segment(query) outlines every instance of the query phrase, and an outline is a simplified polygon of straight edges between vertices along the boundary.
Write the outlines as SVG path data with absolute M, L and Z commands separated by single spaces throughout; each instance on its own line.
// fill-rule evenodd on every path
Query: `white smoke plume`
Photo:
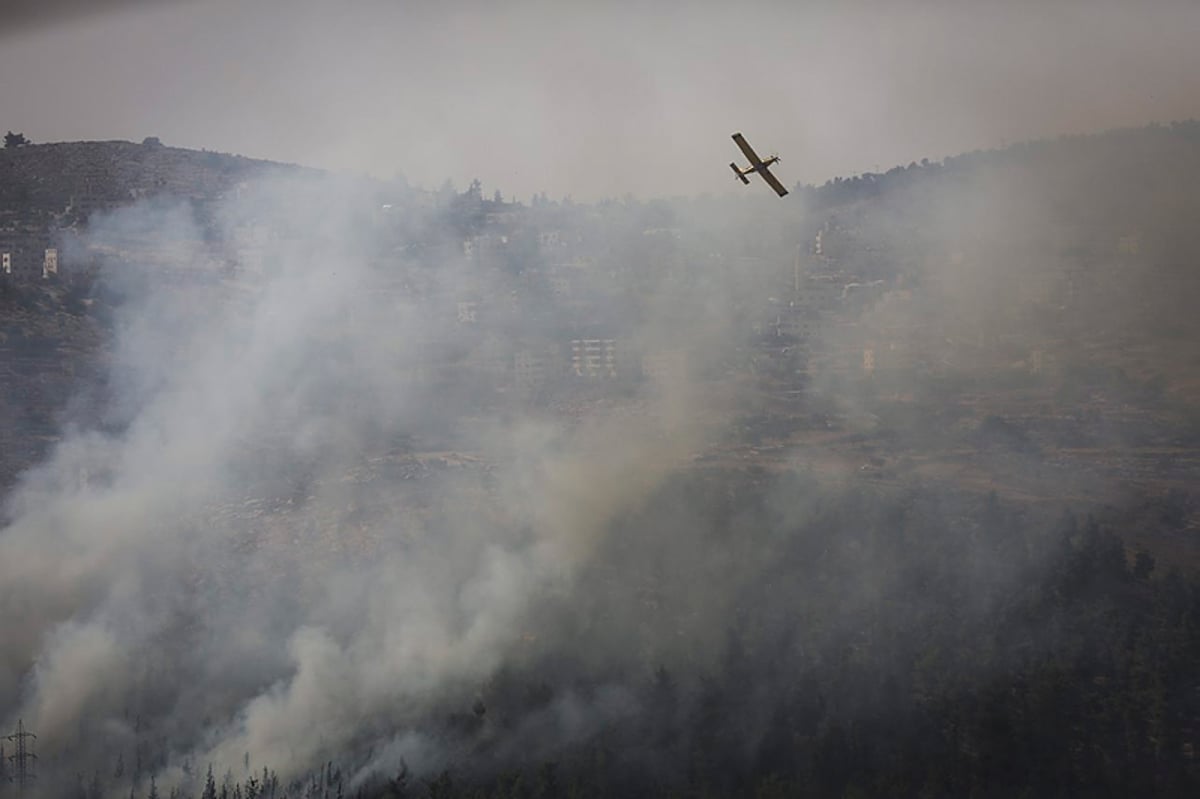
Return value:
M 46 463 L 26 474 L 10 498 L 0 545 L 0 609 L 6 634 L 0 681 L 0 707 L 38 731 L 47 763 L 60 756 L 96 768 L 115 751 L 137 749 L 141 774 L 182 781 L 181 764 L 268 765 L 287 777 L 346 751 L 398 735 L 439 704 L 463 703 L 523 642 L 534 597 L 567 586 L 614 518 L 631 511 L 703 440 L 695 392 L 687 380 L 669 381 L 636 399 L 574 421 L 518 407 L 498 415 L 473 412 L 472 386 L 434 388 L 418 375 L 458 348 L 483 346 L 463 332 L 448 300 L 468 276 L 457 255 L 422 270 L 430 285 L 417 296 L 373 259 L 380 249 L 361 187 L 313 178 L 245 187 L 215 212 L 218 247 L 186 208 L 141 204 L 92 221 L 87 244 L 113 254 L 100 281 L 121 296 L 111 354 L 107 430 L 82 426 L 68 432 Z M 449 452 L 432 469 L 405 454 L 399 441 L 416 434 L 476 453 L 466 459 Z M 255 271 L 246 233 L 255 223 L 289 231 L 270 240 L 271 257 Z M 158 261 L 141 270 L 126 248 L 148 241 Z M 703 323 L 709 338 L 721 332 L 710 317 Z M 415 483 L 397 472 L 419 469 Z
M 637 716 L 644 698 L 629 687 L 660 664 L 694 680 L 738 651 L 725 640 L 730 630 L 759 644 L 761 661 L 802 662 L 838 674 L 844 652 L 908 656 L 914 620 L 946 600 L 908 551 L 931 546 L 961 583 L 952 603 L 968 629 L 1022 572 L 1036 571 L 1038 544 L 998 553 L 976 543 L 971 504 L 939 482 L 1064 494 L 1103 492 L 1103 481 L 1042 457 L 1035 446 L 1022 447 L 1022 427 L 972 416 L 973 386 L 1008 383 L 1042 400 L 1059 379 L 1031 367 L 1035 347 L 1071 363 L 1074 336 L 1113 327 L 1120 283 L 1072 288 L 1039 278 L 1132 273 L 1129 224 L 1167 254 L 1186 245 L 1171 229 L 1155 239 L 1152 223 L 1177 205 L 1155 196 L 1131 209 L 1092 209 L 1102 223 L 1085 229 L 1073 218 L 1084 195 L 1122 196 L 1120 170 L 1099 172 L 1090 156 L 1021 167 L 1021 151 L 869 176 L 845 200 L 816 209 L 820 196 L 524 208 L 539 223 L 509 231 L 504 258 L 483 269 L 462 250 L 464 236 L 445 207 L 463 200 L 450 191 L 439 209 L 405 192 L 384 209 L 379 185 L 310 175 L 242 186 L 214 208 L 149 202 L 92 220 L 87 252 L 106 254 L 96 301 L 113 310 L 102 411 L 65 430 L 51 457 L 27 473 L 6 501 L 0 534 L 0 722 L 19 719 L 37 733 L 45 770 L 117 773 L 120 791 L 153 775 L 164 785 L 193 785 L 199 772 L 269 768 L 286 779 L 346 757 L 360 785 L 403 760 L 424 773 L 473 756 L 476 764 L 547 753 L 607 724 Z M 515 363 L 558 362 L 563 372 L 572 340 L 617 337 L 636 360 L 638 353 L 686 355 L 656 379 L 597 397 L 569 381 L 550 398 L 523 395 L 514 379 Z M 571 674 L 570 662 L 587 664 L 588 691 L 565 679 L 503 731 L 478 697 L 505 697 L 514 672 Z M 1130 162 L 1171 170 L 1189 150 L 1187 131 L 1149 131 Z M 540 269 L 539 239 L 589 238 L 595 262 L 555 264 L 564 289 Z M 789 387 L 803 362 L 785 344 L 787 324 L 815 320 L 802 409 Z M 744 697 L 750 738 L 769 718 L 771 686 L 754 684 Z M 474 718 L 471 736 L 438 735 L 439 720 Z M 1105 426 L 1080 423 L 1081 434 L 1118 448 L 1121 438 Z M 861 481 L 871 451 L 898 478 Z M 1121 137 L 1079 143 L 1110 164 Z M 1126 333 L 1147 330 L 1149 307 L 1128 314 Z M 1063 426 L 1029 433 L 1024 442 L 1065 440 Z M 797 309 L 814 290 L 835 310 Z M 570 291 L 588 291 L 590 308 L 571 307 Z M 692 458 L 713 455 L 716 477 Z M 804 423 L 809 447 L 788 439 Z

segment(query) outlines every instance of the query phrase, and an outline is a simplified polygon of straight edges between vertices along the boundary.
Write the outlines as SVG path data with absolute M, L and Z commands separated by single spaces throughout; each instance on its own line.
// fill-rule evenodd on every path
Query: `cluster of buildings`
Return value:
M 670 214 L 652 217 L 638 204 L 522 206 L 467 194 L 432 202 L 433 195 L 410 190 L 405 199 L 368 208 L 363 253 L 375 275 L 374 293 L 419 310 L 428 344 L 404 367 L 420 383 L 472 380 L 488 391 L 529 397 L 575 386 L 622 390 L 632 383 L 760 377 L 768 387 L 791 392 L 822 376 L 856 377 L 1017 364 L 1034 373 L 1052 368 L 1051 348 L 1018 319 L 1000 319 L 992 308 L 976 315 L 961 298 L 914 274 L 969 275 L 976 253 L 957 251 L 909 253 L 832 222 L 801 220 L 771 242 L 805 240 L 791 250 L 790 245 L 673 227 Z M 84 249 L 71 239 L 90 215 L 155 191 L 176 191 L 203 207 L 240 194 L 244 186 L 193 158 L 163 169 L 126 169 L 134 178 L 113 181 L 111 159 L 137 164 L 167 157 L 161 145 L 118 143 L 108 162 L 92 163 L 78 185 L 107 187 L 69 195 L 58 212 L 0 209 L 0 280 L 26 282 L 72 279 L 98 260 L 118 260 L 164 277 L 235 280 L 251 286 L 286 268 L 293 253 L 314 245 L 286 208 L 277 219 L 247 219 L 225 235 L 184 242 L 126 239 Z M 1064 245 L 1061 265 L 1016 271 L 1010 294 L 994 303 L 1009 308 L 1056 307 L 1084 294 L 1096 281 Z M 1122 233 L 1111 253 L 1118 259 L 1137 259 L 1143 247 L 1138 233 Z M 726 299 L 727 318 L 712 322 L 703 309 L 731 285 L 743 288 Z M 988 287 L 967 288 L 966 292 L 987 296 Z
M 166 147 L 152 136 L 141 143 L 118 141 L 38 144 L 0 150 L 0 171 L 5 177 L 0 183 L 0 280 L 23 283 L 72 278 L 86 274 L 95 266 L 96 254 L 77 246 L 79 236 L 94 218 L 143 199 L 187 206 L 195 217 L 205 220 L 236 185 L 256 175 L 297 172 L 298 168 L 222 154 Z
M 11 238 L 7 240 L 0 240 L 0 274 L 3 278 L 23 282 L 38 280 L 46 280 L 58 276 L 58 249 L 53 247 L 43 248 L 40 260 L 24 246 L 15 246 Z

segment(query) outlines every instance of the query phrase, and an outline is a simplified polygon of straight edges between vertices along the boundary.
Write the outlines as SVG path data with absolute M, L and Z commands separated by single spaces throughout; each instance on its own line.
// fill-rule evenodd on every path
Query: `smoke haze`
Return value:
M 475 178 L 525 200 L 538 191 L 585 201 L 632 192 L 642 197 L 730 191 L 728 133 L 741 129 L 755 146 L 785 156 L 781 178 L 789 185 L 1026 139 L 1200 116 L 1192 79 L 1200 67 L 1192 40 L 1200 12 L 1193 3 L 1166 0 L 1132 8 L 1127 3 L 773 3 L 564 4 L 394 3 L 360 0 L 334 11 L 309 2 L 136 4 L 7 37 L 0 62 L 3 74 L 37 76 L 0 87 L 0 110 L 35 141 L 159 136 L 167 143 L 389 177 L 397 173 L 431 189 L 450 177 L 460 189 Z
M 628 756 L 656 775 L 678 776 L 680 752 L 714 728 L 682 721 L 737 705 L 738 740 L 719 744 L 746 768 L 770 741 L 785 697 L 809 697 L 807 679 L 833 685 L 824 712 L 837 721 L 904 718 L 911 709 L 889 681 L 904 667 L 931 670 L 964 652 L 1012 601 L 1012 586 L 1047 572 L 1057 540 L 1045 533 L 1064 508 L 1109 509 L 1139 485 L 1112 470 L 1079 467 L 1092 454 L 1182 446 L 1195 352 L 1194 285 L 1180 266 L 1195 262 L 1196 123 L 982 153 L 797 190 L 780 202 L 759 184 L 725 198 L 733 129 L 786 158 L 776 171 L 787 185 L 1023 138 L 1196 115 L 1196 7 L 1162 2 L 1152 13 L 1114 3 L 964 8 L 936 3 L 605 6 L 531 3 L 513 6 L 352 3 L 334 16 L 317 3 L 124 4 L 107 14 L 19 15 L 21 35 L 5 35 L 0 70 L 38 77 L 3 84 L 0 107 L 33 140 L 142 136 L 374 175 L 360 178 L 298 169 L 238 183 L 211 205 L 164 194 L 95 215 L 62 248 L 64 263 L 96 263 L 86 305 L 106 325 L 99 386 L 65 416 L 51 455 L 22 475 L 0 512 L 0 723 L 36 729 L 46 796 L 76 775 L 101 774 L 121 794 L 155 780 L 197 793 L 206 766 L 239 779 L 267 767 L 292 780 L 339 759 L 353 788 L 409 765 L 422 775 L 455 765 L 492 774 L 621 729 L 654 744 Z M 1055 622 L 1031 617 L 1006 628 L 993 656 L 947 666 L 961 685 L 979 685 L 1057 645 Z M 698 698 L 714 672 L 737 677 L 744 692 L 715 709 Z M 597 203 L 503 201 L 544 192 Z M 945 640 L 927 633 L 945 607 L 954 619 Z
M 958 602 L 968 628 L 993 609 L 1009 584 L 1042 568 L 1032 551 L 998 553 L 950 535 L 951 519 L 974 516 L 971 503 L 940 487 L 911 499 L 868 499 L 847 449 L 781 445 L 801 421 L 764 422 L 799 370 L 809 374 L 805 401 L 862 440 L 914 455 L 971 441 L 995 484 L 1094 505 L 1110 491 L 1104 480 L 1049 461 L 1008 425 L 949 410 L 981 377 L 1037 386 L 1032 351 L 1072 362 L 1071 330 L 1143 335 L 1153 310 L 1112 318 L 1121 283 L 1073 292 L 1038 275 L 1066 280 L 1084 248 L 1095 270 L 1129 263 L 1105 237 L 1100 252 L 1055 195 L 1117 197 L 1123 162 L 1114 155 L 1108 176 L 1060 159 L 1037 163 L 1036 149 L 1007 166 L 981 155 L 869 178 L 893 183 L 882 201 L 821 211 L 822 196 L 851 185 L 804 191 L 792 206 L 766 198 L 505 208 L 528 219 L 501 242 L 487 224 L 465 238 L 456 225 L 484 204 L 481 191 L 445 195 L 433 209 L 413 190 L 310 173 L 241 183 L 205 215 L 172 199 L 151 200 L 94 217 L 72 248 L 103 259 L 93 298 L 113 309 L 106 399 L 97 418 L 78 418 L 45 463 L 27 472 L 6 501 L 0 563 L 5 640 L 0 703 L 39 734 L 44 765 L 68 762 L 76 773 L 105 770 L 119 757 L 135 779 L 193 786 L 198 766 L 269 768 L 290 779 L 329 759 L 350 756 L 363 781 L 406 762 L 427 772 L 468 756 L 478 769 L 562 747 L 647 712 L 636 681 L 661 666 L 689 685 L 729 659 L 728 630 L 738 630 L 761 664 L 775 651 L 819 665 L 867 626 L 906 629 L 930 604 L 894 572 L 912 545 L 960 553 L 952 578 L 973 589 Z M 612 335 L 619 369 L 656 354 L 674 365 L 597 395 L 595 382 L 563 383 L 545 399 L 519 382 L 520 362 L 569 375 L 569 342 Z M 1184 128 L 1133 133 L 1125 157 L 1156 186 L 1181 163 L 1189 143 Z M 1089 210 L 1142 231 L 1177 210 L 1169 192 Z M 504 685 L 523 674 L 563 677 L 547 704 L 519 711 Z M 747 439 L 777 451 L 775 470 L 696 470 L 695 458 L 744 459 Z M 438 719 L 467 713 L 476 700 L 508 726 L 446 733 Z M 756 736 L 771 718 L 769 679 L 746 705 Z M 1088 440 L 1122 448 L 1132 432 L 1087 422 Z M 785 327 L 811 319 L 808 362 Z M 952 365 L 920 365 L 910 353 L 941 351 Z M 1083 154 L 1124 141 L 1117 134 L 1075 146 Z M 878 352 L 878 374 L 863 376 L 864 351 Z M 588 690 L 569 687 L 571 673 L 596 681 Z M 1193 246 L 1178 236 L 1144 246 Z
M 44 758 L 106 756 L 144 738 L 147 728 L 168 747 L 143 766 L 147 773 L 178 762 L 237 764 L 245 754 L 287 775 L 374 739 L 372 730 L 403 728 L 483 682 L 519 645 L 533 597 L 569 582 L 614 518 L 635 508 L 702 439 L 692 387 L 684 381 L 657 384 L 634 411 L 599 412 L 570 425 L 536 414 L 480 415 L 471 384 L 434 390 L 416 376 L 423 365 L 461 349 L 495 345 L 453 318 L 453 297 L 473 276 L 454 258 L 421 272 L 431 283 L 417 296 L 396 290 L 399 279 L 369 261 L 379 251 L 361 191 L 325 178 L 250 187 L 217 212 L 223 247 L 243 263 L 253 257 L 236 249 L 247 220 L 281 223 L 296 233 L 270 246 L 280 257 L 256 278 L 229 280 L 187 208 L 150 203 L 92 219 L 83 249 L 140 241 L 150 252 L 170 251 L 191 275 L 171 281 L 144 277 L 119 258 L 104 266 L 100 283 L 123 295 L 115 328 L 108 432 L 80 429 L 68 435 L 48 463 L 28 473 L 9 499 L 0 563 L 7 645 L 0 687 L 4 707 L 39 730 Z M 452 453 L 430 470 L 395 443 L 415 434 L 483 454 L 464 460 Z M 500 323 L 490 335 L 512 336 Z M 721 337 L 720 322 L 703 335 Z

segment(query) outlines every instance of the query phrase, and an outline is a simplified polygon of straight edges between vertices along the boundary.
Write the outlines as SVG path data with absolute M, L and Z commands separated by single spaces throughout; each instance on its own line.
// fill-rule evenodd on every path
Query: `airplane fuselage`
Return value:
M 753 165 L 743 170 L 739 170 L 743 175 L 753 174 L 774 164 L 779 161 L 779 156 L 771 156 L 757 165 Z

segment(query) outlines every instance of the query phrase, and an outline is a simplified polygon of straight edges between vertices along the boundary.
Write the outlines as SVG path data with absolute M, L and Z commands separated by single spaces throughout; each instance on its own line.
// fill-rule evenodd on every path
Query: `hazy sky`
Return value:
M 779 176 L 789 185 L 1038 137 L 1200 116 L 1200 2 L 854 2 L 450 2 L 262 0 L 233 3 L 218 0 L 88 3 L 54 0 L 45 4 L 17 3 L 0 24 L 0 127 L 23 132 L 34 141 L 160 137 L 164 143 L 407 179 L 430 188 L 450 177 L 460 189 L 477 176 L 489 194 L 496 188 L 525 201 L 535 191 L 587 200 L 630 192 L 643 196 L 737 190 L 727 164 L 739 156 L 728 135 L 740 129 L 761 152 L 782 154 Z

